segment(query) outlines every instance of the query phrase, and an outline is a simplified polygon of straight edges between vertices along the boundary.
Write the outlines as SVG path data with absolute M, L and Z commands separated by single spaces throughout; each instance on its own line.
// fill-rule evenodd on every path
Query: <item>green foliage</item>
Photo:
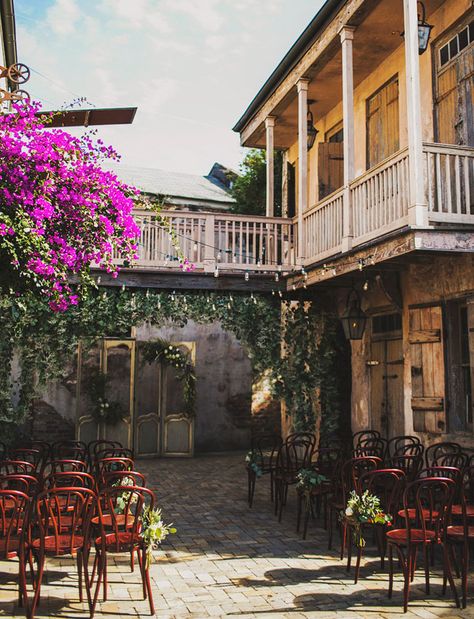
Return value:
M 110 380 L 106 373 L 100 372 L 95 372 L 94 374 L 84 377 L 85 390 L 92 405 L 90 411 L 97 423 L 106 423 L 110 425 L 115 425 L 127 417 L 128 415 L 119 402 L 111 400 L 107 397 L 107 393 Z
M 176 529 L 171 525 L 173 524 L 168 525 L 163 522 L 161 509 L 157 508 L 151 508 L 146 505 L 140 518 L 142 527 L 141 536 L 143 538 L 146 548 L 147 562 L 147 566 L 153 561 L 153 549 L 156 549 L 161 542 L 170 534 L 176 534 Z
M 365 524 L 373 524 L 386 525 L 390 526 L 393 519 L 392 515 L 383 512 L 381 508 L 381 503 L 379 497 L 366 490 L 360 496 L 356 491 L 351 490 L 345 511 L 341 512 L 340 517 L 341 521 L 345 521 L 353 530 L 353 535 L 356 545 L 360 547 L 365 547 L 366 543 L 362 533 L 362 526 Z
M 251 360 L 255 381 L 265 373 L 269 374 L 275 397 L 284 400 L 295 430 L 313 430 L 320 415 L 327 432 L 332 432 L 338 424 L 342 407 L 336 318 L 321 309 L 317 303 L 281 303 L 277 296 L 198 292 L 177 294 L 164 291 L 153 291 L 103 288 L 89 291 L 79 306 L 62 313 L 53 313 L 46 303 L 31 295 L 23 297 L 0 296 L 0 351 L 2 362 L 0 369 L 0 431 L 2 441 L 26 420 L 33 399 L 47 382 L 64 378 L 65 369 L 74 357 L 80 340 L 86 349 L 100 338 L 108 336 L 120 337 L 129 336 L 131 327 L 148 322 L 155 325 L 174 324 L 182 327 L 190 319 L 202 324 L 219 321 L 225 331 L 232 332 L 245 348 Z M 12 363 L 18 366 L 16 383 L 11 383 Z M 281 358 L 281 340 L 286 354 Z M 194 394 L 187 394 L 188 402 L 193 400 Z
M 188 417 L 193 417 L 195 413 L 196 381 L 195 368 L 189 357 L 188 353 L 184 352 L 178 347 L 165 340 L 159 338 L 145 343 L 143 347 L 143 361 L 150 363 L 157 362 L 172 367 L 177 370 L 177 377 L 183 384 L 183 392 L 185 408 L 185 412 Z
M 296 489 L 302 492 L 310 492 L 316 487 L 326 482 L 329 482 L 328 478 L 324 475 L 319 473 L 312 469 L 301 469 L 297 476 L 297 480 Z
M 251 149 L 245 156 L 240 166 L 240 176 L 237 177 L 233 184 L 231 192 L 232 196 L 236 201 L 233 212 L 241 214 L 265 215 L 266 209 L 266 156 L 264 150 L 255 149 Z M 275 216 L 281 215 L 282 193 L 281 195 L 282 178 L 281 174 L 282 166 L 282 155 L 280 151 L 275 151 L 274 159 L 275 181 Z

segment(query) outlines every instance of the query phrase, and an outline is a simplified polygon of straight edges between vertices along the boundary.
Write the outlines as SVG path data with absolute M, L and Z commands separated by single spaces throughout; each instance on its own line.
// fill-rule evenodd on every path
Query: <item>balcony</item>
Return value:
M 152 271 L 177 271 L 179 267 L 178 257 L 169 230 L 178 242 L 181 251 L 195 266 L 195 270 L 210 273 L 215 272 L 216 266 L 221 273 L 259 271 L 263 273 L 290 272 L 297 267 L 312 265 L 343 254 L 343 229 L 344 201 L 349 199 L 352 218 L 352 249 L 376 241 L 388 233 L 409 226 L 409 162 L 408 149 L 403 149 L 363 174 L 350 183 L 348 190 L 341 188 L 307 210 L 303 215 L 303 234 L 304 260 L 298 260 L 296 252 L 299 234 L 297 219 L 276 218 L 195 212 L 165 211 L 160 214 L 167 219 L 165 224 L 159 216 L 144 211 L 136 211 L 136 219 L 141 229 L 138 259 L 133 269 Z M 428 230 L 474 226 L 474 148 L 441 144 L 423 144 L 425 201 L 427 206 Z

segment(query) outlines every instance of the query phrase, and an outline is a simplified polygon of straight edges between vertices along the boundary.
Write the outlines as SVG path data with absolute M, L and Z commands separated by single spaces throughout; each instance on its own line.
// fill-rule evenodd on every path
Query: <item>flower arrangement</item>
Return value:
M 263 473 L 260 465 L 261 461 L 260 456 L 258 452 L 254 450 L 250 450 L 245 457 L 245 462 L 248 469 L 252 470 L 257 477 L 261 477 Z
M 319 486 L 324 483 L 329 481 L 325 475 L 321 474 L 316 471 L 312 469 L 303 469 L 298 472 L 297 478 L 298 480 L 295 488 L 299 491 L 306 492 L 311 492 L 315 487 Z
M 128 504 L 132 505 L 137 502 L 137 496 L 133 495 L 130 501 L 130 492 L 125 491 L 116 497 L 115 513 L 119 514 L 123 514 Z M 113 487 L 134 486 L 135 484 L 134 480 L 130 477 L 126 477 L 119 479 L 113 483 Z
M 165 340 L 161 339 L 148 342 L 143 345 L 143 360 L 149 363 L 156 362 L 172 367 L 177 370 L 179 380 L 183 381 L 183 394 L 186 414 L 190 417 L 193 417 L 195 412 L 196 385 L 196 378 L 194 365 L 191 361 L 187 352 L 183 352 L 180 347 L 176 346 Z
M 161 509 L 157 508 L 151 508 L 147 505 L 144 509 L 140 518 L 142 528 L 140 534 L 144 541 L 146 546 L 147 566 L 153 561 L 153 550 L 157 548 L 160 543 L 170 534 L 176 534 L 176 529 L 170 524 L 168 525 L 163 522 Z
M 365 524 L 377 524 L 391 526 L 393 519 L 391 515 L 383 512 L 381 508 L 379 497 L 372 494 L 367 490 L 361 495 L 357 494 L 353 489 L 350 494 L 345 511 L 341 513 L 340 519 L 354 529 L 354 536 L 356 545 L 363 548 L 366 544 L 362 534 L 362 526 Z

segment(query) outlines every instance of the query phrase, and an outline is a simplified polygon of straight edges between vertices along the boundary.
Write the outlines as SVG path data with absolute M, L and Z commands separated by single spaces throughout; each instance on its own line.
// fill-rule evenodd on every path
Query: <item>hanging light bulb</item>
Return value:
M 278 282 L 279 280 L 279 273 L 277 272 L 275 272 L 275 277 L 274 275 L 275 282 Z
M 296 290 L 296 286 L 294 283 L 292 286 L 292 290 L 295 291 Z
M 219 269 L 217 265 L 215 267 L 214 273 L 214 277 L 217 278 L 219 277 Z
M 245 273 L 244 277 L 245 281 L 249 281 L 249 273 L 247 269 L 245 272 Z
M 212 305 L 212 310 L 215 311 L 216 311 L 216 307 L 214 303 Z
M 274 295 L 275 297 L 275 290 L 272 289 L 271 293 L 273 297 Z
M 232 259 L 233 263 L 237 263 L 237 255 L 235 254 L 233 254 L 233 258 Z
M 281 290 L 279 290 L 278 293 L 280 298 L 284 297 L 283 296 L 283 294 Z
M 221 261 L 222 255 L 222 253 L 220 249 L 217 254 L 217 260 L 220 261 Z
M 369 282 L 370 281 L 366 280 L 363 285 L 363 290 L 366 291 L 369 289 Z

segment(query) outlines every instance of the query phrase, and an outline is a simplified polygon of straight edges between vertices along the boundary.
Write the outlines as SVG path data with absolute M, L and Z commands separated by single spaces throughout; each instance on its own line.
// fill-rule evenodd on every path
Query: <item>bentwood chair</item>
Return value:
M 269 475 L 270 481 L 270 491 L 271 501 L 274 501 L 274 475 L 276 467 L 277 454 L 283 442 L 280 435 L 268 433 L 252 438 L 251 451 L 254 455 L 257 466 L 261 475 Z M 248 505 L 252 508 L 254 496 L 257 477 L 257 472 L 250 467 L 252 466 L 247 466 L 248 486 Z
M 430 594 L 429 565 L 429 550 L 436 545 L 441 547 L 443 551 L 443 570 L 448 580 L 458 607 L 459 601 L 452 574 L 447 552 L 444 533 L 451 504 L 455 489 L 455 482 L 450 478 L 428 477 L 416 480 L 408 484 L 403 494 L 404 526 L 387 531 L 386 536 L 388 548 L 389 570 L 389 599 L 393 595 L 393 551 L 397 553 L 404 579 L 403 600 L 404 613 L 408 611 L 410 584 L 414 577 L 418 550 L 422 551 L 425 575 L 425 588 L 426 594 Z
M 358 492 L 362 493 L 366 490 L 380 499 L 381 509 L 383 513 L 395 516 L 399 505 L 404 487 L 405 475 L 403 471 L 398 469 L 376 469 L 368 471 L 361 476 L 358 483 Z M 377 543 L 381 561 L 381 569 L 384 569 L 384 560 L 386 552 L 386 547 L 385 534 L 388 529 L 388 524 L 368 523 L 364 523 L 361 527 L 363 531 L 372 529 L 375 533 Z M 347 571 L 349 571 L 351 566 L 352 544 L 352 527 L 348 526 L 348 550 Z M 358 546 L 355 573 L 354 584 L 357 584 L 359 576 L 361 559 L 363 551 L 362 546 Z
M 148 598 L 151 616 L 155 614 L 147 554 L 147 549 L 141 533 L 141 521 L 140 517 L 146 505 L 153 509 L 155 500 L 153 492 L 149 489 L 133 486 L 114 486 L 104 489 L 99 495 L 96 502 L 97 515 L 94 519 L 97 524 L 99 535 L 92 540 L 95 546 L 96 553 L 92 581 L 97 570 L 97 577 L 93 597 L 89 597 L 91 619 L 94 615 L 101 585 L 103 589 L 103 601 L 107 600 L 108 579 L 107 574 L 107 559 L 109 554 L 122 553 L 130 553 L 130 564 L 133 565 L 133 554 L 137 553 L 141 572 L 144 599 Z M 116 501 L 121 498 L 121 505 Z
M 19 564 L 19 571 L 18 582 L 19 584 L 18 595 L 19 606 L 25 605 L 28 617 L 28 601 L 26 585 L 26 576 L 25 545 L 27 533 L 29 525 L 30 509 L 30 500 L 26 493 L 17 490 L 5 489 L 0 489 L 0 560 L 9 560 L 14 558 L 18 558 Z
M 30 549 L 38 565 L 34 577 L 34 594 L 30 612 L 30 619 L 34 619 L 34 614 L 39 603 L 44 572 L 46 557 L 70 555 L 76 558 L 78 575 L 79 599 L 83 601 L 83 573 L 88 599 L 90 599 L 90 582 L 87 569 L 87 562 L 89 551 L 85 541 L 89 539 L 89 529 L 93 505 L 96 495 L 91 489 L 75 487 L 57 487 L 49 488 L 38 495 L 35 501 L 34 531 L 37 531 L 37 537 L 33 537 L 30 544 Z
M 280 448 L 277 455 L 276 466 L 274 477 L 275 485 L 275 515 L 278 515 L 278 521 L 281 521 L 284 505 L 286 504 L 289 486 L 297 483 L 299 470 L 311 468 L 311 463 L 314 446 L 314 441 L 305 437 L 300 439 L 293 437 L 291 439 L 287 439 Z
M 374 438 L 380 438 L 380 432 L 373 430 L 365 430 L 354 433 L 352 437 L 353 449 L 359 447 L 364 440 Z
M 454 454 L 462 452 L 461 446 L 457 443 L 451 442 L 440 442 L 431 445 L 426 448 L 425 453 L 425 462 L 427 467 L 431 466 L 434 462 L 439 460 L 443 456 L 447 454 Z
M 385 456 L 386 460 L 389 460 L 394 457 L 405 455 L 423 455 L 424 448 L 419 438 L 411 435 L 399 435 L 388 440 L 387 444 L 387 448 Z

